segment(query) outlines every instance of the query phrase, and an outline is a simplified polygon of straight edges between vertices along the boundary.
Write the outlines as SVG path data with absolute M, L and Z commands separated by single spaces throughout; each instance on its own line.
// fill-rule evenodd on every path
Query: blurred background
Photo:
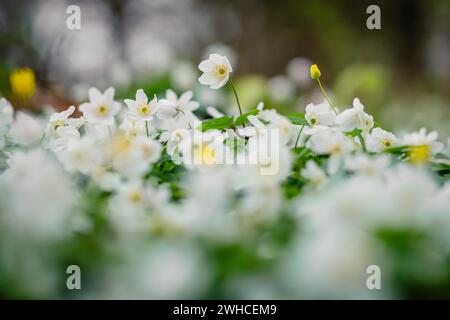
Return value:
M 84 101 L 89 87 L 96 86 L 101 89 L 114 85 L 118 98 L 133 97 L 137 88 L 161 95 L 169 86 L 179 92 L 192 89 L 203 108 L 210 105 L 232 112 L 236 109 L 229 90 L 212 90 L 198 85 L 198 63 L 212 51 L 227 55 L 234 67 L 233 77 L 245 109 L 254 108 L 259 101 L 264 101 L 267 107 L 276 108 L 283 112 L 302 112 L 309 101 L 320 102 L 323 98 L 309 76 L 309 65 L 316 62 L 321 69 L 323 82 L 332 98 L 342 107 L 351 105 L 353 97 L 358 96 L 381 125 L 397 132 L 425 127 L 437 129 L 445 140 L 450 134 L 450 4 L 449 0 L 349 1 L 243 0 L 104 0 L 90 1 L 39 0 L 31 1 L 1 0 L 0 5 L 0 94 L 10 99 L 15 107 L 39 113 L 48 104 L 59 110 Z M 367 7 L 376 3 L 381 9 L 381 30 L 370 30 L 366 27 Z M 74 4 L 81 7 L 81 29 L 69 30 L 66 25 L 68 6 Z M 14 75 L 23 66 L 33 70 L 28 80 L 36 84 L 28 89 L 14 84 Z

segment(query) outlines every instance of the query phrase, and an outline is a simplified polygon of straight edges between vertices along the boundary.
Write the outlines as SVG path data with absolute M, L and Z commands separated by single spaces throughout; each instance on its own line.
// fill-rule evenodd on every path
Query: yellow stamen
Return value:
M 98 106 L 96 112 L 97 116 L 104 116 L 108 114 L 108 108 L 107 106 L 102 104 Z
M 219 77 L 224 77 L 226 75 L 227 71 L 227 66 L 223 64 L 219 64 L 215 66 L 214 70 L 214 74 Z
M 430 159 L 431 154 L 430 151 L 430 147 L 427 145 L 419 145 L 417 146 L 411 146 L 410 149 L 409 153 L 410 161 L 415 164 L 422 164 L 426 162 Z

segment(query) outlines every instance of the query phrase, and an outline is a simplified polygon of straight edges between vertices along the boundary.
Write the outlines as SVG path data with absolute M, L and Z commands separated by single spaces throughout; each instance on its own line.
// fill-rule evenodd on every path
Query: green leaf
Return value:
M 224 117 L 221 117 L 206 121 L 202 122 L 201 129 L 203 132 L 214 129 L 221 130 L 229 128 L 233 125 L 233 120 L 231 117 L 227 116 L 222 116 Z
M 301 113 L 294 113 L 287 116 L 291 122 L 292 123 L 296 125 L 308 125 L 308 123 L 306 119 L 305 120 L 305 115 Z
M 362 132 L 362 130 L 360 129 L 355 129 L 352 131 L 344 133 L 348 136 L 353 137 L 359 136 Z
M 406 145 L 402 146 L 400 146 L 388 148 L 385 149 L 384 152 L 389 153 L 395 154 L 399 154 L 404 153 L 408 151 L 410 147 Z
M 243 114 L 236 118 L 234 123 L 236 127 L 237 126 L 244 125 L 242 124 L 248 123 L 248 116 L 253 115 L 257 115 L 260 111 L 257 109 L 255 109 Z

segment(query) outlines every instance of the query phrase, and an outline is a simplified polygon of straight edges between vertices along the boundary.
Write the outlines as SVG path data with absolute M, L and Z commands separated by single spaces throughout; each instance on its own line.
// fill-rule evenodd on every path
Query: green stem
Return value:
M 298 147 L 297 146 L 299 141 L 299 139 L 303 130 L 305 126 L 303 125 L 302 125 L 300 130 L 299 131 L 295 144 L 294 149 Z
M 108 124 L 107 127 L 107 128 L 110 138 L 112 138 L 112 135 L 111 130 Z
M 149 133 L 148 122 L 146 119 L 145 123 L 146 127 L 146 133 L 148 139 L 149 137 Z
M 328 102 L 331 107 L 335 113 L 336 114 L 338 114 L 337 110 L 333 103 L 331 101 L 325 91 L 321 83 L 320 79 L 317 78 L 316 80 L 317 80 L 319 86 L 321 91 L 325 98 Z
M 241 115 L 243 114 L 242 111 L 239 99 L 235 87 L 232 82 L 230 78 L 229 82 L 232 89 L 234 93 L 238 106 L 240 114 Z
M 368 151 L 366 149 L 365 141 L 360 132 L 358 135 L 358 137 L 364 152 Z

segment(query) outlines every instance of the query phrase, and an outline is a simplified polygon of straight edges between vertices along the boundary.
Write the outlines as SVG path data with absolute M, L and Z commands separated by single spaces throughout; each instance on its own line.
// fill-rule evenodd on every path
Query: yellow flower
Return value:
M 29 68 L 20 68 L 13 71 L 10 76 L 10 81 L 12 90 L 15 95 L 21 98 L 27 99 L 34 95 L 35 91 L 35 76 L 33 71 Z
M 320 78 L 321 74 L 321 73 L 317 65 L 318 64 L 312 64 L 310 70 L 311 78 L 316 79 L 316 80 Z

